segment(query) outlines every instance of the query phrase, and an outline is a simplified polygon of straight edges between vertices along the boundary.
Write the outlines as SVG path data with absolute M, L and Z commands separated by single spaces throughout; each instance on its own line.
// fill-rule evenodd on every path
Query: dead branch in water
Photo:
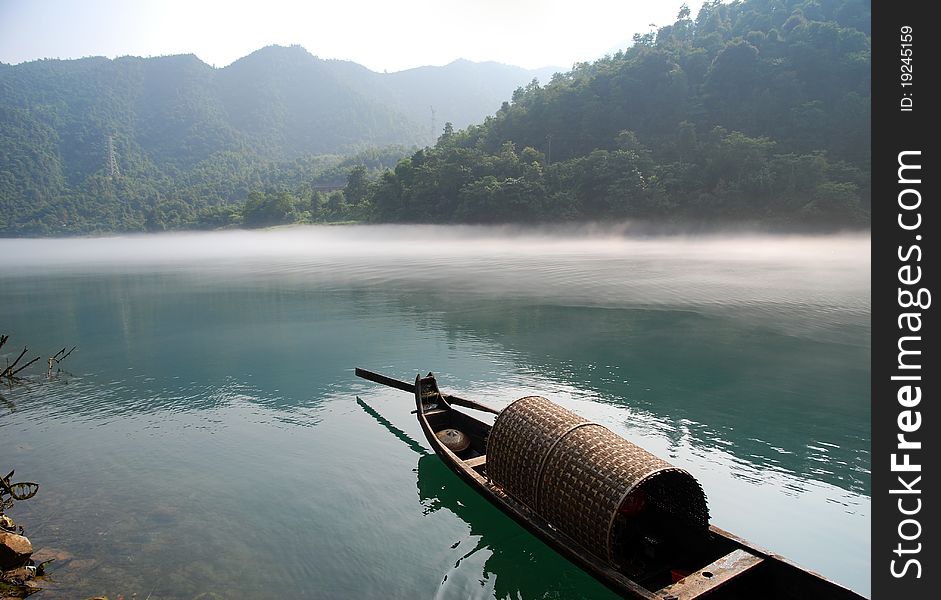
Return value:
M 40 356 L 36 356 L 21 366 L 17 366 L 30 349 L 26 345 L 21 352 L 11 364 L 7 360 L 7 366 L 0 373 L 0 378 L 5 378 L 12 384 L 13 380 L 21 381 L 16 375 L 40 359 Z M 64 347 L 52 356 L 48 358 L 48 370 L 47 375 L 52 376 L 52 368 L 54 364 L 59 364 L 69 356 L 78 346 L 74 346 L 66 352 L 67 347 Z M 0 337 L 0 348 L 9 340 L 9 335 L 3 334 Z
M 37 356 L 31 360 L 18 369 L 12 371 L 9 375 L 9 377 L 14 377 L 18 373 L 37 361 L 41 357 Z
M 78 346 L 73 346 L 69 351 L 59 358 L 55 359 L 56 363 L 60 363 L 68 357 L 77 347 Z M 59 352 L 64 352 L 66 348 L 64 348 Z M 59 354 L 58 352 L 57 355 Z
M 53 356 L 48 358 L 48 362 L 47 377 L 51 377 L 53 374 L 53 368 L 54 364 L 58 364 L 65 360 L 78 346 L 74 346 L 66 352 L 66 347 L 63 348 Z M 56 371 L 61 373 L 61 368 Z
M 30 365 L 38 359 L 38 356 L 19 368 L 16 368 L 19 362 L 28 351 L 28 346 L 24 346 L 24 348 L 14 361 L 5 368 L 4 371 L 0 372 L 0 377 L 4 376 L 11 379 L 15 376 L 15 374 L 21 371 L 26 367 Z

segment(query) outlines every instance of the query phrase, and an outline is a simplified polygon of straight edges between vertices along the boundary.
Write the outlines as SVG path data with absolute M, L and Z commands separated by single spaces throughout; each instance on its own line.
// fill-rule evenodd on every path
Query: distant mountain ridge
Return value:
M 493 114 L 513 91 L 543 73 L 495 63 L 475 63 L 461 60 L 442 67 L 423 67 L 395 73 L 377 73 L 350 61 L 320 59 L 299 46 L 267 46 L 222 68 L 214 68 L 191 54 L 148 58 L 131 57 L 33 61 L 16 65 L 0 64 L 0 211 L 0 231 L 10 215 L 63 199 L 92 177 L 109 176 L 109 137 L 122 175 L 148 179 L 175 178 L 229 152 L 251 160 L 288 161 L 310 156 L 347 154 L 364 149 L 394 145 L 410 147 L 432 143 L 448 121 L 461 128 Z
M 264 48 L 219 70 L 190 55 L 155 58 L 92 59 L 0 65 L 0 236 L 276 225 L 347 220 L 388 222 L 523 223 L 636 219 L 695 228 L 753 224 L 787 230 L 829 230 L 869 226 L 871 216 L 871 3 L 864 0 L 718 0 L 704 4 L 696 16 L 683 4 L 674 23 L 634 37 L 634 43 L 623 50 L 536 83 L 530 70 L 467 61 L 382 75 L 348 61 L 318 59 L 298 46 Z

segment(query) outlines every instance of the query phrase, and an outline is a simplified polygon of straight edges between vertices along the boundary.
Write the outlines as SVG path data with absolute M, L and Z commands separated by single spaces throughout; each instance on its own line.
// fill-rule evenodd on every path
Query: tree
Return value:
M 367 197 L 369 183 L 365 166 L 359 165 L 350 170 L 347 179 L 347 184 L 344 191 L 345 199 L 352 205 L 357 205 Z
M 253 192 L 246 203 L 243 212 L 243 221 L 246 226 L 253 227 L 264 227 L 292 223 L 295 218 L 295 199 L 292 194 L 286 192 L 267 194 L 260 192 Z
M 444 146 L 448 144 L 452 139 L 454 135 L 454 128 L 452 122 L 445 122 L 442 134 L 438 140 L 438 145 Z

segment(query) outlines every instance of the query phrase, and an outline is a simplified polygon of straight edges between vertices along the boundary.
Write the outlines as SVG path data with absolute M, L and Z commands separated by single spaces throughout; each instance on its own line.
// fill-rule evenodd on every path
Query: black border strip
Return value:
M 925 520 L 936 510 L 926 487 L 937 487 L 930 455 L 938 452 L 932 441 L 936 439 L 938 416 L 930 410 L 940 388 L 935 382 L 930 341 L 936 336 L 929 298 L 941 264 L 933 263 L 932 239 L 941 233 L 934 204 L 935 155 L 931 148 L 933 115 L 941 109 L 934 94 L 938 32 L 927 12 L 931 2 L 896 1 L 874 3 L 872 25 L 872 414 L 872 598 L 882 599 L 935 597 L 929 590 L 939 570 L 929 557 L 932 531 Z M 932 346 L 941 347 L 939 339 Z

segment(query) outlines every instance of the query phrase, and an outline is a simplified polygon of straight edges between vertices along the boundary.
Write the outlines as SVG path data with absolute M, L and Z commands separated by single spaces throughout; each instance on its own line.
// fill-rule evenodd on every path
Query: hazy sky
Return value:
M 274 0 L 0 0 L 0 62 L 15 63 L 42 58 L 77 58 L 87 56 L 150 56 L 191 53 L 219 68 L 268 44 L 299 44 L 321 58 L 350 59 L 376 71 L 395 71 L 423 65 L 442 65 L 459 58 L 481 61 L 490 60 L 531 68 L 554 66 L 569 69 L 574 62 L 591 60 L 628 45 L 634 33 L 647 33 L 652 22 L 659 26 L 674 22 L 683 0 L 406 0 L 334 0 L 329 2 Z M 687 2 L 695 15 L 702 1 Z

